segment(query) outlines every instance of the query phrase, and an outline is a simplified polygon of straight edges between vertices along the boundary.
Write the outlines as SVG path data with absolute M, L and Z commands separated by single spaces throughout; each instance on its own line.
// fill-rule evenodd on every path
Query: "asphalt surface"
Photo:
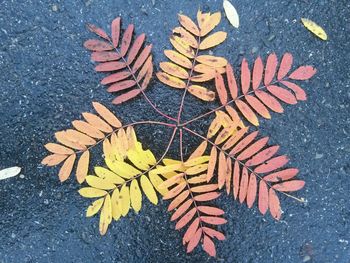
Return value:
M 308 184 L 296 195 L 307 200 L 306 205 L 282 197 L 283 219 L 277 223 L 269 216 L 261 217 L 256 207 L 249 209 L 227 197 L 220 198 L 218 205 L 227 211 L 228 223 L 223 228 L 227 238 L 226 242 L 217 242 L 217 259 L 210 259 L 200 248 L 187 256 L 181 242 L 181 234 L 174 230 L 174 224 L 170 223 L 165 201 L 156 207 L 146 201 L 139 216 L 130 215 L 125 219 L 112 224 L 106 236 L 102 237 L 98 234 L 98 218 L 88 219 L 84 215 L 88 202 L 77 194 L 78 185 L 72 179 L 63 184 L 59 183 L 56 169 L 43 168 L 39 163 L 46 153 L 43 144 L 53 140 L 53 132 L 69 127 L 70 121 L 80 118 L 80 112 L 92 110 L 91 102 L 96 100 L 108 105 L 112 98 L 99 83 L 101 75 L 94 72 L 88 53 L 81 44 L 93 35 L 85 30 L 85 23 L 92 22 L 106 29 L 114 17 L 122 15 L 124 24 L 135 23 L 137 33 L 146 32 L 148 43 L 154 43 L 153 53 L 156 64 L 165 59 L 162 51 L 170 46 L 168 39 L 171 31 L 177 24 L 176 13 L 182 12 L 194 18 L 199 5 L 206 11 L 222 10 L 222 1 L 182 1 L 82 0 L 78 1 L 2 0 L 0 6 L 0 169 L 16 165 L 23 168 L 22 175 L 0 182 L 0 262 L 234 262 L 350 262 L 350 198 L 349 123 L 350 75 L 349 71 L 350 33 L 350 4 L 347 0 L 333 1 L 246 1 L 238 0 L 232 1 L 239 12 L 241 27 L 235 30 L 224 18 L 218 28 L 228 32 L 228 40 L 213 52 L 226 57 L 237 67 L 244 55 L 251 62 L 258 54 L 265 58 L 272 50 L 280 56 L 287 51 L 293 53 L 296 64 L 312 64 L 319 72 L 310 82 L 303 84 L 308 94 L 308 101 L 286 107 L 283 115 L 274 114 L 271 121 L 261 121 L 261 133 L 271 137 L 271 143 L 281 144 L 281 152 L 290 155 L 292 165 L 301 169 L 300 176 Z M 170 114 L 176 113 L 181 92 L 167 88 L 154 79 L 147 92 L 160 108 Z M 161 120 L 141 97 L 123 106 L 112 108 L 124 122 L 148 119 Z M 164 148 L 164 139 L 170 132 L 156 127 L 146 127 L 137 130 L 144 144 L 153 148 L 159 158 Z M 325 43 L 311 35 L 300 23 L 300 17 L 310 18 L 324 27 L 330 37 Z M 189 118 L 212 107 L 190 97 L 186 100 L 184 118 Z M 190 151 L 198 142 L 189 138 L 185 147 Z M 195 126 L 196 131 L 205 131 L 208 121 Z M 176 156 L 176 147 L 170 155 Z M 100 157 L 93 162 L 101 162 Z

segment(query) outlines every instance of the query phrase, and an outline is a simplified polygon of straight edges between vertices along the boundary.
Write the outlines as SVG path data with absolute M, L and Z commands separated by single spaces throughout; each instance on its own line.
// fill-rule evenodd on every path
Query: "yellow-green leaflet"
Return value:
M 131 205 L 132 207 L 135 211 L 137 214 L 140 210 L 142 205 L 142 196 L 141 192 L 137 179 L 133 179 L 130 185 L 130 195 Z
M 111 199 L 112 211 L 112 216 L 114 220 L 119 220 L 119 219 L 121 216 L 121 211 L 119 207 L 120 205 L 119 206 L 120 198 L 119 200 L 120 193 L 117 187 L 113 192 L 112 195 Z
M 104 196 L 107 194 L 107 191 L 99 189 L 98 189 L 91 187 L 86 187 L 82 188 L 78 191 L 81 196 L 88 198 L 92 198 Z
M 92 187 L 105 190 L 110 190 L 115 188 L 117 186 L 108 181 L 96 176 L 88 175 L 87 177 L 86 175 L 86 180 L 87 184 L 88 184 Z
M 153 204 L 157 205 L 158 201 L 158 198 L 153 186 L 150 181 L 146 175 L 142 175 L 140 180 L 142 189 L 147 197 Z
M 109 168 L 118 175 L 124 178 L 129 179 L 141 173 L 139 170 L 128 164 L 124 162 L 118 161 L 116 160 L 112 162 L 110 160 L 106 159 L 106 163 Z
M 305 18 L 301 18 L 301 20 L 304 26 L 311 32 L 318 37 L 323 40 L 327 40 L 328 38 L 327 34 L 323 28 L 311 20 Z
M 108 227 L 112 220 L 112 214 L 111 199 L 109 194 L 107 194 L 104 201 L 103 207 L 101 211 L 100 216 L 99 230 L 101 235 L 104 235 L 107 231 Z
M 237 28 L 239 27 L 239 17 L 237 11 L 233 5 L 227 0 L 224 0 L 223 3 L 223 7 L 227 18 L 231 24 L 233 26 Z
M 120 200 L 118 204 L 119 204 L 119 209 L 121 212 L 122 216 L 126 216 L 128 214 L 130 207 L 130 196 L 129 187 L 124 184 L 121 189 L 120 194 Z
M 116 184 L 121 184 L 125 182 L 125 180 L 116 174 L 109 170 L 103 167 L 95 166 L 97 167 L 94 167 L 95 174 L 99 177 L 111 183 Z

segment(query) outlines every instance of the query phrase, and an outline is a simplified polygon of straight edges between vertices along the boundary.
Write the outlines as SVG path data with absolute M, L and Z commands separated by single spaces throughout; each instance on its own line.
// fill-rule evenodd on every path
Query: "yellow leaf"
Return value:
M 99 198 L 101 199 L 98 199 L 91 204 L 88 208 L 86 212 L 86 217 L 90 217 L 96 214 L 101 208 L 103 204 L 104 198 Z
M 116 134 L 117 133 L 112 133 L 110 141 L 112 150 L 111 154 L 116 158 L 112 158 L 115 159 L 117 159 L 119 161 L 123 161 L 125 156 L 124 155 L 123 156 L 124 152 L 120 151 L 120 144 L 121 144 L 120 140 Z
M 156 205 L 157 205 L 158 201 L 158 198 L 153 186 L 146 175 L 142 175 L 140 181 L 142 189 L 145 194 L 150 201 L 151 202 Z
M 178 37 L 177 37 L 173 35 L 170 37 L 170 41 L 174 48 L 180 53 L 188 58 L 194 58 L 195 54 L 194 50 L 188 45 Z
M 95 174 L 102 179 L 114 184 L 122 184 L 126 181 L 125 180 L 116 174 L 109 170 L 103 167 L 95 166 L 97 167 L 94 167 Z
M 191 184 L 195 184 L 202 183 L 207 181 L 207 174 L 202 174 L 197 176 L 191 177 L 192 178 L 188 179 L 188 183 Z
M 115 158 L 115 155 L 113 154 L 113 150 L 110 142 L 108 138 L 106 138 L 103 142 L 103 151 L 105 158 L 112 160 L 116 159 Z
M 128 214 L 130 207 L 130 194 L 129 187 L 125 184 L 124 184 L 121 189 L 120 193 L 119 198 L 120 199 L 118 203 L 119 207 L 119 209 L 121 212 L 122 216 L 126 216 Z
M 107 191 L 99 189 L 98 189 L 91 187 L 86 187 L 82 188 L 78 191 L 81 196 L 88 198 L 92 198 L 105 196 L 107 193 Z
M 200 164 L 189 168 L 186 170 L 186 174 L 190 175 L 194 175 L 205 171 L 208 169 L 208 164 Z
M 101 209 L 100 217 L 99 230 L 101 235 L 105 235 L 105 234 L 107 231 L 108 227 L 112 220 L 112 214 L 111 199 L 109 194 L 107 194 L 105 198 L 105 199 L 102 210 Z
M 203 40 L 198 48 L 202 50 L 210 48 L 218 45 L 225 41 L 226 37 L 227 37 L 227 33 L 222 31 L 218 31 L 210 35 Z
M 181 67 L 173 63 L 169 62 L 161 62 L 159 65 L 162 70 L 166 73 L 171 75 L 175 77 L 177 77 L 181 79 L 188 79 L 189 75 L 187 71 Z
M 181 164 L 181 161 L 173 159 L 168 158 L 164 158 L 163 161 L 164 164 L 167 165 L 177 164 Z
M 142 196 L 140 188 L 138 183 L 136 179 L 133 179 L 130 185 L 130 195 L 131 205 L 132 207 L 135 211 L 137 214 L 140 210 L 142 205 Z
M 86 176 L 88 172 L 90 155 L 89 150 L 86 150 L 81 156 L 78 162 L 76 172 L 76 177 L 78 182 L 81 183 L 84 181 Z
M 105 161 L 109 169 L 110 169 L 115 173 L 120 176 L 124 178 L 129 179 L 141 173 L 142 172 L 132 166 L 124 162 L 118 161 L 116 160 L 112 161 L 108 159 L 105 159 Z
M 156 159 L 154 155 L 150 150 L 146 150 L 145 152 L 144 150 L 144 154 L 148 164 L 151 165 L 155 165 L 156 163 Z
M 159 80 L 163 83 L 171 87 L 182 89 L 186 87 L 186 83 L 178 78 L 176 77 L 174 77 L 166 73 L 162 72 L 157 72 L 156 75 Z
M 188 17 L 184 15 L 179 14 L 178 17 L 180 24 L 187 30 L 193 34 L 197 36 L 199 36 L 199 30 L 196 24 Z
M 149 178 L 152 184 L 157 191 L 163 196 L 168 192 L 168 188 L 164 187 L 165 188 L 161 188 L 160 185 L 164 182 L 162 178 L 156 174 L 153 174 L 149 173 Z
M 204 19 L 203 19 L 201 24 L 200 25 L 201 31 L 200 29 L 200 34 L 202 37 L 206 35 L 216 27 L 220 22 L 221 18 L 221 13 L 219 12 L 217 12 L 210 15 L 210 14 L 203 14 L 202 17 L 204 15 Z
M 133 149 L 137 146 L 136 145 L 137 140 L 135 131 L 133 127 L 132 126 L 128 126 L 126 130 L 126 134 L 128 145 L 128 149 Z
M 206 155 L 207 156 L 200 156 L 189 160 L 184 163 L 186 165 L 184 166 L 190 167 L 198 165 L 203 163 L 208 162 L 210 157 Z
M 108 181 L 96 176 L 88 175 L 87 177 L 86 175 L 86 180 L 87 184 L 91 186 L 92 187 L 105 190 L 110 190 L 116 188 L 116 185 L 113 184 Z
M 163 188 L 167 188 L 173 186 L 175 184 L 177 184 L 183 181 L 184 173 L 179 173 L 181 174 L 176 174 L 162 183 L 158 186 L 163 189 Z
M 124 130 L 125 129 L 120 129 L 119 128 L 117 136 L 118 134 L 119 144 L 119 151 L 121 155 L 123 158 L 124 159 L 127 153 L 128 148 L 128 142 L 126 134 Z
M 220 122 L 219 118 L 217 116 L 211 123 L 208 129 L 207 138 L 211 139 L 210 138 L 212 137 L 217 134 L 217 133 L 220 129 L 222 125 Z
M 301 20 L 304 26 L 315 35 L 321 39 L 323 40 L 327 40 L 328 38 L 327 34 L 322 27 L 321 27 L 311 20 L 305 18 L 301 18 Z
M 112 195 L 111 199 L 112 211 L 112 215 L 113 219 L 117 221 L 121 216 L 121 211 L 119 207 L 121 207 L 120 203 L 119 205 L 120 199 L 120 193 L 117 187 L 113 192 Z
M 153 170 L 152 169 L 152 173 L 161 174 L 172 172 L 176 171 L 177 170 L 182 168 L 182 164 L 181 162 L 179 163 L 164 166 L 160 166 L 160 167 Z
M 142 152 L 135 151 L 137 150 L 135 149 L 130 149 L 129 151 L 128 149 L 127 155 L 128 159 L 138 168 L 142 170 L 147 170 L 149 167 L 147 157 L 144 156 Z
M 233 5 L 227 0 L 224 0 L 223 5 L 223 6 L 226 16 L 231 24 L 233 26 L 237 28 L 239 27 L 239 17 L 237 11 Z
M 175 63 L 181 66 L 186 68 L 191 69 L 192 65 L 191 61 L 185 56 L 181 54 L 176 51 L 172 50 L 165 50 L 164 53 L 166 57 Z

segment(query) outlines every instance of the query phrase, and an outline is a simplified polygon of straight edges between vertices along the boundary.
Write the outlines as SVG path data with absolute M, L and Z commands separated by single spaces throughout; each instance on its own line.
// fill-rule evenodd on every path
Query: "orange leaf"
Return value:
M 233 191 L 234 199 L 237 199 L 238 194 L 239 190 L 240 176 L 240 168 L 239 163 L 236 159 L 234 166 L 233 175 Z
M 215 199 L 219 197 L 220 195 L 220 193 L 216 192 L 211 192 L 207 193 L 198 195 L 197 194 L 194 198 L 195 201 L 210 201 Z
M 208 192 L 213 191 L 218 189 L 218 188 L 217 184 L 204 184 L 206 185 L 195 186 L 197 187 L 192 187 L 191 190 L 193 193 L 197 193 Z
M 162 72 L 158 72 L 156 75 L 158 79 L 162 82 L 167 85 L 175 88 L 179 88 L 182 89 L 186 87 L 186 83 L 178 78 L 172 76 L 166 73 Z
M 69 156 L 68 159 L 66 159 L 59 172 L 59 175 L 58 175 L 61 182 L 67 180 L 71 173 L 73 168 L 74 163 L 76 158 L 76 154 L 73 154 Z
M 305 92 L 301 87 L 294 83 L 287 81 L 281 81 L 280 83 L 284 85 L 290 89 L 295 93 L 295 97 L 299 100 L 305 101 L 307 98 L 307 96 Z
M 187 79 L 189 76 L 188 72 L 181 67 L 173 63 L 169 62 L 161 62 L 159 65 L 162 70 L 166 73 L 171 75 L 175 77 L 177 77 L 181 79 Z
M 182 27 L 177 27 L 172 30 L 173 34 L 178 35 L 179 35 L 181 39 L 189 45 L 194 48 L 196 48 L 198 47 L 198 43 L 195 37 Z
M 223 31 L 218 31 L 208 36 L 200 43 L 199 48 L 201 50 L 208 49 L 210 48 L 218 45 L 225 41 L 226 37 L 227 37 L 227 33 Z
M 193 34 L 197 36 L 200 36 L 199 30 L 196 24 L 187 16 L 180 14 L 179 13 L 178 17 L 180 24 L 187 30 Z
M 236 154 L 243 150 L 248 145 L 255 139 L 258 134 L 258 131 L 254 131 L 256 132 L 253 132 L 248 135 L 242 140 L 230 151 L 229 155 L 231 156 Z
M 199 226 L 199 218 L 196 218 L 191 224 L 186 231 L 183 238 L 183 244 L 185 244 L 189 242 L 192 238 L 196 232 Z
M 253 173 L 249 175 L 251 176 L 250 177 L 248 186 L 247 197 L 247 204 L 248 208 L 251 208 L 254 203 L 256 197 L 257 189 L 257 181 L 256 177 Z
M 200 212 L 210 215 L 217 216 L 223 215 L 225 212 L 221 209 L 215 207 L 207 206 L 199 206 L 197 207 Z
M 53 154 L 46 156 L 41 162 L 41 164 L 49 166 L 53 166 L 57 165 L 63 161 L 68 157 L 67 155 Z
M 245 98 L 250 106 L 259 114 L 263 117 L 267 119 L 271 119 L 271 116 L 268 110 L 260 100 L 255 97 L 250 95 L 246 95 Z
M 270 212 L 272 216 L 273 217 L 277 220 L 279 220 L 281 216 L 281 211 L 280 202 L 278 197 L 275 191 L 271 188 L 270 187 L 269 194 L 269 206 Z
M 108 109 L 103 105 L 102 104 L 97 102 L 93 102 L 93 106 L 100 116 L 111 125 L 116 128 L 120 128 L 122 126 L 121 123 L 117 117 Z
M 244 57 L 241 66 L 241 83 L 242 93 L 245 94 L 248 92 L 250 85 L 251 75 L 248 64 L 247 60 Z
M 262 78 L 263 74 L 263 70 L 264 68 L 262 60 L 260 56 L 255 60 L 253 71 L 252 82 L 252 86 L 253 90 L 256 90 L 259 86 L 261 83 Z
M 202 20 L 202 22 L 201 24 L 199 20 L 198 22 L 200 25 L 200 36 L 202 36 L 202 37 L 206 35 L 216 27 L 220 22 L 221 18 L 221 13 L 219 12 L 217 12 L 210 15 L 211 14 L 209 14 L 207 19 Z
M 267 148 L 262 151 L 258 153 L 249 160 L 246 163 L 247 166 L 253 166 L 258 165 L 264 162 L 269 159 L 274 155 L 276 154 L 279 148 L 279 146 L 272 146 L 268 148 Z
M 195 54 L 193 49 L 188 45 L 181 40 L 181 38 L 177 37 L 173 35 L 173 36 L 170 37 L 170 41 L 174 48 L 180 53 L 188 58 L 194 58 L 194 56 Z
M 65 131 L 67 139 L 73 142 L 75 142 L 79 143 L 83 145 L 94 145 L 96 142 L 93 138 L 89 137 L 89 136 L 82 133 L 73 129 L 69 129 Z
M 279 87 L 275 85 L 269 85 L 271 86 L 267 86 L 267 90 L 271 93 L 276 97 L 284 102 L 288 104 L 296 104 L 297 102 L 297 101 L 293 94 L 289 91 L 283 88 Z
M 204 235 L 203 242 L 203 248 L 209 256 L 215 257 L 216 255 L 216 251 L 214 242 L 208 237 L 209 236 Z
M 276 55 L 277 54 L 273 53 L 269 55 L 266 62 L 265 71 L 264 82 L 265 86 L 268 86 L 270 84 L 276 73 L 278 60 Z
M 185 56 L 181 54 L 176 51 L 172 50 L 165 50 L 164 53 L 168 59 L 169 59 L 175 63 L 183 67 L 190 69 L 192 68 L 192 64 L 190 60 Z
M 282 58 L 278 72 L 277 76 L 277 80 L 281 80 L 287 75 L 290 70 L 292 66 L 293 60 L 293 56 L 289 53 L 285 53 Z
M 299 80 L 305 80 L 309 79 L 316 73 L 316 69 L 311 66 L 301 66 L 298 68 L 293 72 L 291 74 L 289 77 L 290 79 Z
M 259 199 L 258 204 L 259 210 L 263 215 L 267 212 L 269 204 L 269 195 L 267 185 L 264 180 L 260 180 L 259 189 Z
M 275 157 L 269 160 L 258 166 L 254 169 L 254 172 L 259 173 L 267 173 L 273 171 L 282 167 L 289 161 L 288 157 L 284 155 L 276 157 Z
M 260 151 L 267 143 L 269 139 L 268 137 L 263 137 L 265 138 L 259 139 L 259 140 L 255 142 L 247 148 L 240 154 L 238 155 L 237 159 L 242 161 L 245 160 L 249 158 Z
M 86 178 L 88 172 L 90 155 L 89 150 L 86 150 L 81 156 L 78 162 L 76 172 L 76 176 L 77 180 L 80 184 L 85 180 L 85 176 Z
M 303 188 L 305 184 L 305 182 L 301 180 L 293 180 L 291 181 L 284 182 L 277 184 L 275 184 L 272 188 L 278 191 L 286 192 L 290 192 L 297 191 Z
M 294 177 L 298 174 L 299 170 L 295 168 L 289 168 L 282 170 L 268 175 L 264 177 L 264 180 L 270 182 L 278 182 L 288 180 Z
M 218 188 L 220 189 L 224 186 L 226 178 L 227 168 L 227 164 L 224 152 L 222 151 L 220 151 L 219 156 L 218 173 Z
M 215 68 L 219 68 L 224 67 L 227 65 L 227 61 L 226 59 L 222 57 L 218 57 L 209 55 L 201 55 L 197 57 L 196 56 L 196 60 L 201 63 Z
M 256 90 L 258 91 L 255 91 L 256 96 L 269 108 L 274 111 L 278 113 L 283 113 L 284 110 L 283 109 L 280 103 L 272 96 L 265 92 L 261 90 Z
M 66 131 L 60 131 L 55 133 L 55 136 L 58 142 L 62 143 L 64 145 L 77 150 L 85 150 L 86 148 L 86 146 L 74 140 L 73 142 L 70 137 L 67 135 Z
M 186 212 L 191 205 L 192 205 L 193 201 L 194 200 L 190 199 L 188 200 L 181 205 L 172 216 L 170 220 L 172 221 L 176 220 Z
M 72 122 L 72 123 L 75 129 L 76 129 L 81 132 L 86 134 L 91 137 L 99 139 L 103 139 L 105 136 L 102 132 L 90 124 L 86 122 L 80 120 L 76 120 Z
M 190 190 L 186 190 L 184 191 L 180 194 L 170 203 L 168 207 L 168 211 L 170 211 L 174 209 L 180 205 L 188 196 L 190 192 L 188 191 Z
M 207 181 L 208 183 L 211 179 L 213 177 L 216 164 L 217 156 L 217 151 L 216 147 L 212 147 L 210 155 L 209 163 L 208 164 L 207 177 Z
M 96 115 L 86 112 L 82 113 L 83 116 L 88 123 L 94 127 L 102 131 L 102 132 L 111 133 L 113 130 L 111 126 Z
M 207 147 L 207 141 L 203 141 L 190 156 L 188 159 L 189 160 L 199 157 L 203 155 Z
M 205 82 L 213 79 L 214 78 L 216 73 L 206 73 L 197 75 L 191 77 L 191 81 L 194 82 Z
M 47 143 L 45 146 L 46 149 L 51 152 L 60 155 L 66 155 L 73 154 L 74 152 L 73 150 L 62 145 L 54 143 Z
M 193 218 L 196 213 L 196 208 L 193 208 L 189 211 L 176 223 L 175 228 L 177 230 L 181 229 L 182 228 L 187 224 L 189 223 L 192 218 Z
M 216 239 L 221 240 L 225 240 L 225 236 L 222 233 L 218 231 L 207 227 L 204 227 L 202 228 L 205 233 L 209 236 L 213 238 L 215 237 Z
M 197 85 L 191 85 L 190 87 L 189 85 L 188 91 L 193 95 L 202 100 L 207 101 L 213 101 L 215 98 L 215 93 L 201 86 Z
M 200 219 L 202 221 L 209 224 L 216 225 L 221 225 L 226 223 L 227 221 L 226 219 L 218 217 L 210 216 L 201 216 Z
M 242 175 L 240 184 L 239 195 L 239 199 L 240 203 L 243 203 L 247 195 L 248 187 L 249 180 L 248 171 L 246 167 L 243 167 L 242 171 Z
M 186 182 L 183 182 L 179 184 L 175 187 L 168 191 L 166 195 L 162 198 L 165 200 L 173 198 L 180 194 L 186 186 Z
M 232 99 L 236 99 L 238 94 L 238 89 L 236 80 L 234 75 L 234 71 L 231 65 L 229 64 L 227 64 L 226 69 L 226 73 L 228 85 L 228 87 L 230 91 Z
M 215 83 L 216 89 L 218 93 L 221 104 L 224 105 L 227 103 L 227 93 L 223 78 L 220 74 L 216 74 L 215 77 Z
M 225 68 L 217 68 L 203 64 L 196 64 L 193 69 L 195 72 L 202 73 L 206 74 L 211 76 L 211 75 L 215 76 L 217 74 L 221 74 L 225 73 Z
M 253 125 L 258 126 L 259 124 L 259 122 L 256 115 L 249 106 L 244 102 L 240 100 L 236 100 L 235 103 L 238 108 L 247 120 L 253 124 Z

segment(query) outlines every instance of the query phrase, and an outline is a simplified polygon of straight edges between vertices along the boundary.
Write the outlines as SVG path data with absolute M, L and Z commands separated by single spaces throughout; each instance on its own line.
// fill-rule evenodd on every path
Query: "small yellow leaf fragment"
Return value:
M 156 205 L 157 205 L 158 201 L 158 198 L 153 186 L 150 181 L 146 175 L 142 175 L 140 181 L 142 189 L 149 200 L 151 202 Z
M 88 208 L 86 213 L 86 217 L 90 217 L 96 214 L 101 208 L 103 204 L 104 198 L 99 198 L 101 199 L 98 199 L 91 204 Z
M 137 213 L 139 212 L 142 206 L 142 196 L 141 192 L 137 179 L 133 179 L 130 185 L 130 195 L 131 205 L 132 207 L 135 211 Z
M 91 187 L 86 187 L 82 188 L 78 191 L 81 196 L 88 198 L 92 198 L 105 196 L 107 193 L 107 191 L 99 189 L 98 189 Z
M 130 194 L 129 187 L 124 184 L 121 189 L 120 191 L 119 200 L 119 209 L 121 212 L 122 216 L 126 216 L 128 214 L 130 207 Z
M 233 27 L 237 28 L 239 27 L 239 17 L 237 11 L 233 5 L 227 0 L 224 0 L 223 3 L 223 7 L 227 18 Z
M 321 39 L 323 40 L 327 40 L 328 38 L 327 34 L 326 33 L 322 27 L 321 27 L 311 20 L 305 18 L 301 18 L 301 20 L 304 26 L 315 35 Z
M 112 215 L 113 219 L 117 221 L 121 216 L 121 212 L 119 206 L 120 198 L 119 200 L 120 193 L 117 187 L 113 192 L 112 195 L 111 199 L 112 211 Z
M 99 230 L 101 235 L 105 235 L 107 231 L 108 227 L 112 220 L 112 212 L 111 199 L 109 194 L 107 194 L 105 198 L 105 199 L 102 210 L 101 210 L 99 226 Z

